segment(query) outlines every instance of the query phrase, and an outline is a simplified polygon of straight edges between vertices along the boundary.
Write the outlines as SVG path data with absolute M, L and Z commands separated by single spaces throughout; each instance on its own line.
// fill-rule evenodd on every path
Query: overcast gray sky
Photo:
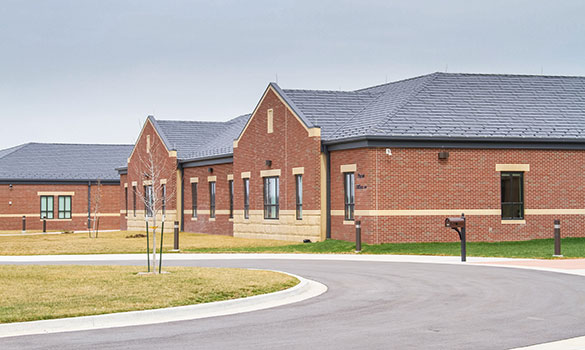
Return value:
M 282 88 L 351 90 L 437 71 L 565 75 L 585 75 L 585 1 L 490 0 L 482 1 L 316 1 L 148 1 L 100 0 L 44 1 L 0 0 L 0 149 L 27 142 L 133 143 L 146 116 L 152 114 L 161 119 L 226 120 L 252 111 L 268 83 L 277 80 Z

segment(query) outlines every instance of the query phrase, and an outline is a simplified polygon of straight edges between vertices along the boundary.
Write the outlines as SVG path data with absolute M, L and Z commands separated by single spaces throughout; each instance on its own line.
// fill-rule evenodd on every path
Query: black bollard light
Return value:
M 554 257 L 564 257 L 561 253 L 561 243 L 560 224 L 560 220 L 556 219 L 558 220 L 554 220 Z
M 362 252 L 361 251 L 361 220 L 360 222 L 359 220 L 355 222 L 356 234 L 356 248 L 355 252 L 358 253 Z
M 175 221 L 174 224 L 174 242 L 173 251 L 179 251 L 179 221 Z
M 22 233 L 25 233 L 26 231 L 26 216 L 22 216 Z

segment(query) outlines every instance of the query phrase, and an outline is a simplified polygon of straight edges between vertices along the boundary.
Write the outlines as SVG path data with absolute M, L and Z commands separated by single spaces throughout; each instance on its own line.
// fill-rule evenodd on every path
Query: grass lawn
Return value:
M 268 271 L 233 269 L 183 267 L 166 267 L 165 270 L 172 273 L 159 275 L 136 275 L 140 271 L 144 271 L 145 267 L 125 266 L 66 266 L 0 265 L 0 323 L 5 323 L 79 316 L 187 305 L 231 299 L 279 291 L 293 286 L 299 283 L 297 279 L 284 274 Z
M 503 242 L 467 242 L 467 256 L 495 257 L 538 258 L 551 258 L 554 250 L 554 239 L 542 239 L 538 240 Z M 298 244 L 283 246 L 261 247 L 204 248 L 188 249 L 192 252 L 221 252 L 282 253 L 355 253 L 355 243 L 335 240 L 326 240 L 328 241 L 306 244 Z M 362 244 L 362 254 L 395 254 L 418 255 L 460 255 L 460 242 L 451 243 L 391 243 L 375 245 Z M 585 258 L 585 238 L 563 238 L 562 243 L 562 254 L 567 258 Z
M 143 253 L 146 249 L 146 238 L 125 238 L 134 235 L 140 232 L 115 231 L 117 232 L 99 232 L 99 238 L 89 238 L 87 233 L 16 236 L 0 236 L 0 255 L 37 255 L 70 254 Z M 227 236 L 185 233 L 180 233 L 180 247 L 182 251 L 188 249 L 212 249 L 216 248 L 227 249 L 242 248 L 259 246 L 266 247 L 290 245 L 290 242 L 272 240 L 250 239 L 236 238 Z M 167 251 L 173 249 L 173 232 L 170 230 L 165 232 L 163 249 Z M 159 232 L 157 232 L 157 251 L 160 246 Z
M 127 253 L 145 253 L 146 238 L 125 238 L 136 234 L 136 232 L 101 232 L 98 239 L 89 239 L 86 233 L 51 235 L 9 236 L 0 236 L 0 255 L 78 254 Z M 180 233 L 180 247 L 182 252 L 211 253 L 354 253 L 355 243 L 334 240 L 305 244 L 300 244 L 283 241 L 237 238 L 226 236 L 186 233 Z M 552 239 L 542 239 L 540 240 L 489 243 L 485 242 L 468 242 L 466 253 L 470 256 L 514 257 L 523 258 L 552 258 L 554 243 Z M 362 244 L 362 254 L 404 254 L 427 255 L 460 255 L 460 242 L 446 243 L 394 243 L 374 245 Z M 585 238 L 563 238 L 562 243 L 562 253 L 567 258 L 585 258 Z M 173 233 L 165 234 L 164 247 L 165 252 L 173 248 Z

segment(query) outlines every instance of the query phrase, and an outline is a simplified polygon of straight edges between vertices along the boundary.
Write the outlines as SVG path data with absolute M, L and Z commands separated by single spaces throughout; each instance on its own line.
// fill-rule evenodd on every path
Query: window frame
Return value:
M 243 179 L 244 199 L 244 210 L 243 215 L 244 213 L 244 219 L 249 219 L 250 201 L 250 183 L 249 178 L 245 178 Z
M 271 220 L 279 220 L 279 176 L 268 176 L 263 178 L 263 182 L 264 204 L 264 219 Z M 269 185 L 271 180 L 275 181 L 274 189 L 275 189 L 274 197 L 271 196 L 270 189 L 273 187 Z M 273 198 L 275 203 L 270 203 Z M 274 216 L 269 215 L 274 212 Z
M 54 196 L 50 195 L 52 196 L 40 196 L 40 218 L 41 220 L 45 219 L 49 220 L 54 219 Z M 45 204 L 46 210 L 44 211 L 42 210 L 43 206 L 43 200 L 45 200 Z M 50 205 L 51 210 L 49 212 L 49 203 L 48 199 L 50 198 L 51 206 Z M 48 214 L 50 214 L 50 218 L 49 216 Z M 45 214 L 45 216 L 42 215 Z
M 58 219 L 71 219 L 72 217 L 72 196 L 68 195 L 59 195 L 58 198 Z M 69 201 L 69 210 L 65 210 L 66 206 L 67 200 Z M 65 208 L 62 209 L 61 203 L 61 199 L 65 200 L 64 201 L 63 204 Z
M 153 202 L 153 186 L 151 185 L 144 185 L 144 196 L 145 216 L 148 217 L 153 217 L 154 213 Z
M 355 219 L 355 172 L 343 172 L 344 192 L 344 220 L 349 221 L 354 221 Z M 351 186 L 351 191 L 348 199 L 348 187 Z M 348 184 L 348 179 L 350 180 L 351 184 Z
M 210 207 L 209 206 L 210 213 L 210 218 L 214 218 L 216 217 L 215 213 L 216 209 L 216 182 L 214 181 L 210 181 L 209 184 L 209 193 Z
M 134 186 L 133 184 L 133 216 L 136 217 L 137 215 L 136 216 L 137 204 L 136 206 L 137 198 L 137 186 Z
M 303 196 L 302 189 L 303 191 L 302 178 L 302 174 L 299 174 L 295 175 L 295 184 L 296 206 L 296 220 L 302 220 L 302 204 Z
M 191 185 L 191 191 L 192 211 L 192 218 L 197 218 L 197 205 L 198 193 L 198 189 L 197 182 L 192 182 Z
M 525 204 L 524 181 L 524 172 L 516 171 L 507 171 L 505 172 L 501 172 L 500 176 L 501 196 L 501 220 L 525 220 Z M 515 175 L 519 177 L 519 184 L 518 188 L 520 200 L 519 202 L 505 202 L 504 199 L 505 195 L 504 190 L 504 185 L 505 177 L 509 177 L 511 185 Z M 520 217 L 508 217 L 504 216 L 505 208 L 509 206 L 511 207 L 516 206 L 520 206 Z
M 233 215 L 234 209 L 234 181 L 232 180 L 228 180 L 229 194 L 229 218 L 231 219 L 235 216 Z

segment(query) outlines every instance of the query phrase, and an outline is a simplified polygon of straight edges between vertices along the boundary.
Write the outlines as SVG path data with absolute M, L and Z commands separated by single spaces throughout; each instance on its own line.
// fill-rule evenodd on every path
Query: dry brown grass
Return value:
M 146 238 L 125 238 L 131 235 L 139 234 L 140 232 L 117 231 L 99 233 L 99 238 L 88 238 L 88 233 L 38 235 L 22 236 L 0 236 L 0 255 L 41 255 L 70 254 L 143 253 L 146 249 Z M 180 233 L 180 250 L 191 249 L 222 248 L 228 249 L 232 248 L 264 246 L 263 247 L 290 245 L 291 242 L 268 240 L 236 238 L 227 236 L 186 233 Z M 165 231 L 163 251 L 167 251 L 173 249 L 173 231 Z M 157 241 L 160 236 L 157 232 Z M 161 246 L 157 243 L 157 249 Z
M 298 283 L 297 279 L 284 274 L 268 271 L 236 269 L 184 267 L 166 267 L 165 270 L 172 273 L 159 275 L 136 275 L 145 268 L 132 266 L 55 266 L 18 265 L 0 265 L 0 323 L 4 323 L 68 317 L 179 306 L 231 299 L 273 292 L 291 287 Z

